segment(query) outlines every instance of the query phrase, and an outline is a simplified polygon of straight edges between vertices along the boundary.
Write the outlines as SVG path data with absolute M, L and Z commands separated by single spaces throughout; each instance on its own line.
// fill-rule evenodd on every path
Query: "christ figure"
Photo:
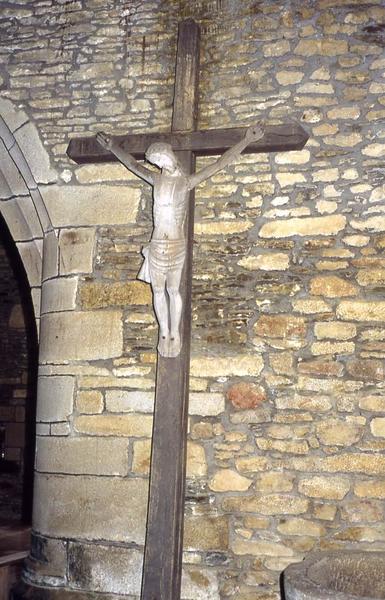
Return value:
M 151 144 L 145 155 L 148 162 L 158 167 L 161 171 L 155 172 L 142 165 L 133 156 L 122 149 L 114 139 L 102 132 L 97 134 L 97 140 L 100 145 L 114 154 L 124 166 L 153 187 L 153 215 L 154 227 L 149 245 L 143 248 L 144 262 L 138 274 L 138 278 L 151 284 L 153 295 L 155 313 L 159 324 L 159 332 L 158 353 L 165 357 L 177 357 L 181 350 L 180 327 L 182 311 L 182 298 L 180 292 L 180 283 L 186 252 L 185 222 L 188 208 L 189 191 L 239 158 L 241 153 L 249 144 L 262 138 L 264 134 L 261 125 L 247 128 L 244 138 L 227 151 L 214 163 L 193 174 L 187 174 L 181 166 L 170 144 L 160 142 Z

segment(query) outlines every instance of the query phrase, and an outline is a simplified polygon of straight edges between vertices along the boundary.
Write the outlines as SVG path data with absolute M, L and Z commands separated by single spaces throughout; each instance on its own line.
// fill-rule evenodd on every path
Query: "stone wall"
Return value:
M 119 165 L 76 166 L 64 155 L 69 138 L 101 130 L 113 133 L 170 130 L 177 21 L 184 17 L 196 17 L 202 28 L 199 126 L 211 128 L 250 124 L 260 119 L 270 123 L 294 119 L 303 124 L 311 136 L 305 149 L 295 153 L 248 156 L 198 189 L 195 233 L 190 428 L 186 516 L 184 598 L 279 599 L 279 575 L 283 568 L 313 550 L 347 548 L 384 549 L 385 450 L 384 386 L 385 299 L 384 142 L 385 92 L 383 42 L 384 9 L 381 0 L 362 3 L 352 0 L 210 2 L 87 0 L 56 2 L 45 0 L 28 3 L 9 2 L 1 68 L 3 96 L 20 106 L 35 124 L 58 176 L 38 186 L 55 231 L 59 254 L 46 250 L 43 283 L 34 552 L 26 577 L 36 584 L 135 596 L 139 595 L 141 552 L 143 546 L 154 380 L 156 331 L 149 288 L 134 280 L 141 262 L 140 247 L 151 235 L 151 191 Z

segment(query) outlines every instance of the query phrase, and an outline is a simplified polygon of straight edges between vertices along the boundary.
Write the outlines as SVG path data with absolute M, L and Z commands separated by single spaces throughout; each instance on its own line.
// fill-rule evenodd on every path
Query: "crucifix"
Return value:
M 192 259 L 194 216 L 194 186 L 236 158 L 242 152 L 248 153 L 299 150 L 303 148 L 308 138 L 302 127 L 295 124 L 245 128 L 237 128 L 197 131 L 197 124 L 200 27 L 191 19 L 179 23 L 173 111 L 171 133 L 147 134 L 90 137 L 71 140 L 67 154 L 78 163 L 106 162 L 119 160 L 154 187 L 154 229 L 150 246 L 143 251 L 145 260 L 139 276 L 146 280 L 150 280 L 154 295 L 154 306 L 160 327 L 159 337 L 146 541 L 145 546 L 141 600 L 179 600 L 181 583 L 186 454 L 187 440 L 189 363 L 190 355 Z M 195 174 L 195 157 L 223 154 L 221 160 Z M 161 168 L 161 174 L 155 174 L 137 162 L 146 156 L 148 160 Z M 155 214 L 157 207 L 165 213 L 169 210 L 165 228 Z M 182 199 L 178 207 L 174 199 Z

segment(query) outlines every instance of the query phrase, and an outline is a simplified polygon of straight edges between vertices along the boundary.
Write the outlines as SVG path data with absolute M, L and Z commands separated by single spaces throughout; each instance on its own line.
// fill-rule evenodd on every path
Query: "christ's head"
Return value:
M 163 168 L 172 173 L 180 170 L 177 159 L 174 153 L 170 144 L 159 142 L 150 145 L 145 154 L 147 160 L 151 163 L 157 166 L 162 169 Z

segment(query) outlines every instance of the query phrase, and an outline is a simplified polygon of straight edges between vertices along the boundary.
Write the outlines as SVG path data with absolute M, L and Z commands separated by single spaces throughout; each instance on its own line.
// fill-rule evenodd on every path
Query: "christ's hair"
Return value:
M 160 155 L 166 155 L 170 158 L 177 164 L 177 160 L 175 155 L 170 144 L 162 142 L 157 142 L 150 145 L 145 154 L 146 159 L 150 162 L 154 162 L 152 161 L 157 159 L 155 158 Z

